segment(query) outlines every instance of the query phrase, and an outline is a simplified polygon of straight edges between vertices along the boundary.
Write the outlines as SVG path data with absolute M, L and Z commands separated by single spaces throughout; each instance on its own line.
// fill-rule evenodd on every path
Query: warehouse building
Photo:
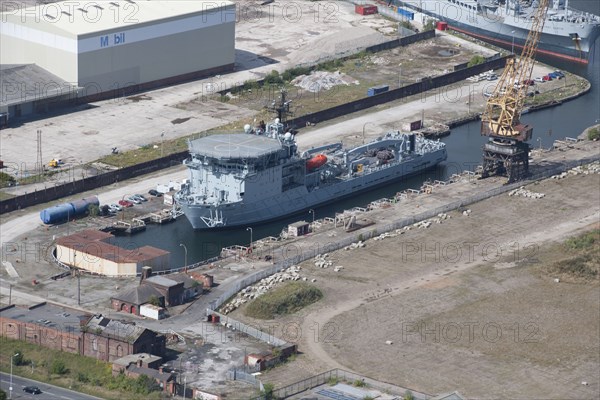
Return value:
M 0 56 L 3 64 L 21 65 L 34 64 L 63 80 L 57 85 L 50 86 L 53 90 L 67 82 L 71 91 L 76 87 L 81 100 L 125 95 L 138 91 L 232 70 L 235 59 L 235 4 L 229 1 L 146 1 L 128 0 L 121 1 L 81 3 L 66 1 L 38 5 L 20 9 L 5 7 L 2 15 Z M 11 92 L 13 97 L 19 97 L 14 93 L 20 88 L 2 88 Z
M 143 267 L 148 266 L 158 272 L 170 269 L 170 252 L 150 246 L 144 246 L 133 249 L 125 249 L 109 243 L 113 235 L 101 231 L 89 229 L 68 236 L 57 238 L 56 243 L 56 259 L 59 263 L 91 272 L 95 274 L 118 277 L 125 276 L 135 276 L 141 274 Z

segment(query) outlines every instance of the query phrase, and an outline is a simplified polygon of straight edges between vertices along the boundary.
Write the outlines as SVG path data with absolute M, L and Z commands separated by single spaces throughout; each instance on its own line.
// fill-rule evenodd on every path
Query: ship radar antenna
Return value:
M 276 114 L 280 122 L 285 125 L 285 122 L 289 116 L 293 116 L 293 112 L 290 109 L 291 100 L 286 100 L 287 90 L 283 88 L 280 92 L 280 96 L 278 100 L 273 101 L 270 106 L 267 106 L 267 110 L 271 112 Z

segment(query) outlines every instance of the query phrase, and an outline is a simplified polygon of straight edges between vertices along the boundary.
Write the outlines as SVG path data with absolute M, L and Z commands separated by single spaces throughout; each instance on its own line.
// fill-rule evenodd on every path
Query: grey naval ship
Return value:
M 376 140 L 350 149 L 344 149 L 341 143 L 324 145 L 299 153 L 294 134 L 285 130 L 284 125 L 278 118 L 272 122 L 255 129 L 246 124 L 244 133 L 226 134 L 216 134 L 189 141 L 190 157 L 184 161 L 190 172 L 190 179 L 174 197 L 195 230 L 216 229 L 251 225 L 272 220 L 342 198 L 406 176 L 412 175 L 435 166 L 447 158 L 445 143 L 428 139 L 416 134 L 404 134 L 397 131 L 387 133 Z
M 397 6 L 416 11 L 446 22 L 450 28 L 484 40 L 503 44 L 512 48 L 521 48 L 524 44 L 532 23 L 532 18 L 538 7 L 538 0 L 388 0 L 384 4 Z M 588 63 L 590 50 L 600 34 L 600 16 L 570 8 L 568 0 L 550 0 L 537 52 L 581 63 Z

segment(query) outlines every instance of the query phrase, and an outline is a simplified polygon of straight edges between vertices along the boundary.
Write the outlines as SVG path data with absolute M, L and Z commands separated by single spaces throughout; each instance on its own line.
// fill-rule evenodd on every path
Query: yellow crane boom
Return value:
M 506 66 L 492 95 L 488 100 L 481 118 L 482 122 L 482 135 L 494 137 L 524 141 L 531 139 L 532 133 L 532 127 L 520 124 L 520 118 L 528 86 L 525 81 L 530 81 L 535 61 L 535 56 L 541 34 L 546 18 L 549 0 L 539 0 L 539 6 L 531 19 L 531 27 L 521 55 L 518 60 L 514 57 L 507 60 Z

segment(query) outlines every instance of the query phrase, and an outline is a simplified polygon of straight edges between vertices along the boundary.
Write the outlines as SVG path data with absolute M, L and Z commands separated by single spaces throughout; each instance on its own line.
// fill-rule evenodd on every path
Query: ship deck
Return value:
M 281 149 L 281 143 L 276 139 L 267 137 L 248 134 L 218 134 L 199 138 L 190 142 L 190 152 L 197 155 L 221 159 L 257 158 L 266 155 L 277 152 Z

